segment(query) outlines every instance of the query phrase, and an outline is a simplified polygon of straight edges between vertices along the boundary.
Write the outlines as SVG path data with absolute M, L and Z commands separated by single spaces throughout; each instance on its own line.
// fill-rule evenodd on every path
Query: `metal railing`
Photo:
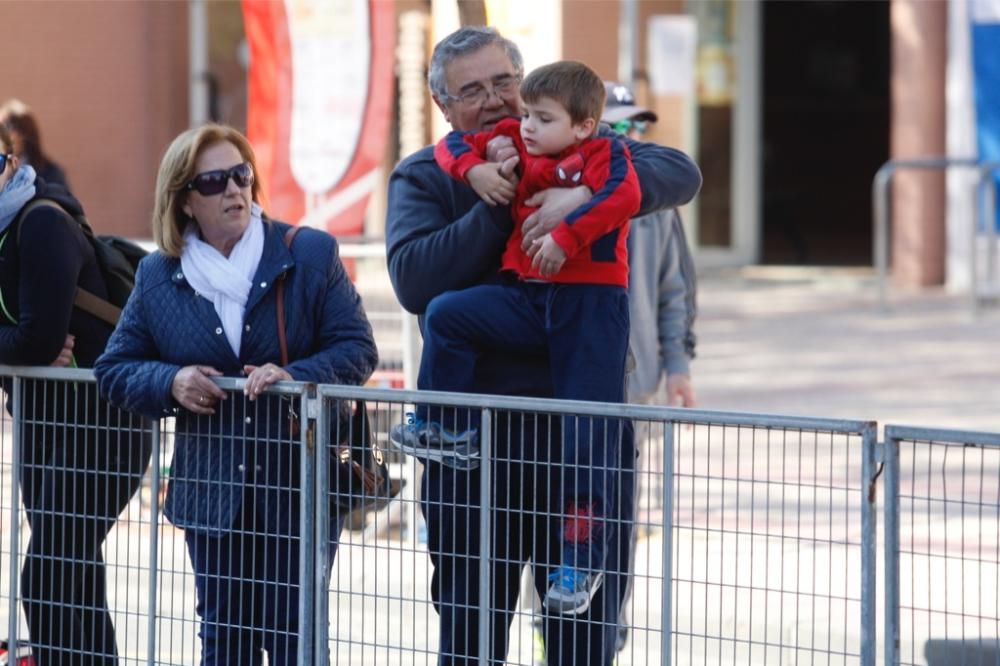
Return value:
M 511 664 L 533 665 L 540 654 L 562 652 L 560 663 L 596 664 L 588 652 L 567 652 L 599 631 L 616 630 L 625 637 L 618 665 L 710 663 L 840 663 L 874 665 L 883 634 L 886 663 L 916 663 L 907 645 L 957 637 L 987 649 L 997 638 L 996 590 L 1000 435 L 887 427 L 884 447 L 872 422 L 504 397 L 309 385 L 291 382 L 272 389 L 300 402 L 299 411 L 322 443 L 330 441 L 336 402 L 366 399 L 376 442 L 388 448 L 390 432 L 416 404 L 468 410 L 482 420 L 481 465 L 478 470 L 447 475 L 451 501 L 401 496 L 403 524 L 378 511 L 363 530 L 342 530 L 332 559 L 327 537 L 332 493 L 324 446 L 308 447 L 308 440 L 267 442 L 258 464 L 294 464 L 300 475 L 301 507 L 295 543 L 301 552 L 298 587 L 299 663 L 390 664 L 434 664 L 439 656 L 440 585 L 465 583 L 476 621 L 461 631 Z M 544 595 L 544 576 L 560 559 L 542 544 L 559 536 L 565 511 L 547 484 L 565 473 L 553 424 L 583 417 L 636 426 L 639 465 L 618 461 L 618 513 L 608 519 L 609 528 L 636 536 L 632 549 L 616 536 L 617 570 L 631 571 L 633 596 L 621 618 L 561 619 L 541 610 L 525 593 L 516 605 L 521 568 L 534 559 L 537 591 Z M 183 472 L 168 465 L 179 422 L 168 418 L 154 425 L 151 484 L 128 502 L 104 543 L 107 595 L 121 663 L 164 664 L 199 663 L 198 602 L 184 534 L 161 517 L 161 486 L 183 481 Z M 11 391 L 13 418 L 4 417 L 0 448 L 0 553 L 9 559 L 0 569 L 0 620 L 11 638 L 28 636 L 19 584 L 29 530 L 20 499 L 23 428 L 75 423 L 78 413 L 46 412 L 44 420 L 24 413 L 24 404 L 60 406 L 67 395 L 85 395 L 94 385 L 89 371 L 0 367 Z M 885 460 L 885 617 L 877 619 L 877 459 Z M 446 548 L 440 528 L 419 536 L 424 512 L 458 509 L 463 517 Z M 431 582 L 431 552 L 469 566 L 476 576 Z M 424 465 L 409 457 L 394 465 L 394 474 L 420 478 Z M 220 379 L 233 409 L 241 400 L 242 380 Z M 946 527 L 940 553 L 923 544 L 938 524 Z M 503 631 L 488 621 L 497 610 L 510 614 Z M 934 590 L 917 598 L 917 570 Z M 485 648 L 464 655 L 484 665 L 491 658 Z M 517 520 L 531 522 L 527 533 L 510 532 Z M 248 410 L 247 423 L 270 417 Z M 634 511 L 625 487 L 635 487 Z
M 990 666 L 1000 663 L 1000 606 L 998 580 L 1000 568 L 1000 434 L 897 426 L 885 427 L 885 664 L 957 664 Z
M 877 276 L 878 302 L 882 310 L 888 309 L 888 295 L 889 240 L 891 213 L 889 189 L 893 176 L 901 170 L 928 171 L 958 169 L 975 171 L 978 175 L 976 190 L 975 220 L 972 226 L 972 241 L 970 247 L 970 284 L 971 306 L 974 312 L 979 308 L 979 274 L 976 243 L 980 228 L 987 230 L 990 271 L 995 270 L 996 261 L 995 250 L 997 235 L 995 218 L 996 208 L 993 183 L 995 174 L 1000 171 L 1000 162 L 981 160 L 969 158 L 927 157 L 908 159 L 893 159 L 882 165 L 874 176 L 872 186 L 873 225 L 873 259 Z

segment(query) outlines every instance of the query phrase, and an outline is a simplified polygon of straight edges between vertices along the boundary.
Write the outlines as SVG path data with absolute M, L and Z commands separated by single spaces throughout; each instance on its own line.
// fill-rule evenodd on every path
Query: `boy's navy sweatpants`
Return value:
M 606 402 L 624 402 L 624 377 L 629 334 L 629 311 L 627 289 L 619 286 L 518 281 L 489 284 L 440 295 L 431 302 L 425 314 L 423 354 L 417 387 L 443 391 L 472 392 L 476 365 L 482 353 L 500 351 L 510 354 L 548 354 L 554 396 L 558 398 Z M 556 512 L 564 514 L 570 502 L 591 507 L 600 524 L 598 536 L 584 547 L 568 547 L 564 554 L 567 563 L 582 569 L 603 570 L 607 554 L 607 520 L 613 515 L 620 465 L 620 424 L 611 420 L 598 417 L 564 416 L 561 453 L 563 502 Z M 435 418 L 433 410 L 422 415 L 459 431 L 478 425 L 474 410 L 456 410 L 455 420 Z

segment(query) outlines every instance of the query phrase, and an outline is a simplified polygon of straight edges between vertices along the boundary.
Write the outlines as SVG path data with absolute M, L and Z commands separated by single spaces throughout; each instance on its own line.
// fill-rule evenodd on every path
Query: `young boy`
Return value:
M 640 190 L 627 148 L 619 139 L 595 137 L 605 98 L 604 84 L 598 75 L 581 63 L 563 61 L 537 69 L 525 79 L 520 89 L 526 112 L 522 119 L 504 119 L 490 132 L 471 134 L 452 132 L 436 146 L 435 157 L 448 174 L 465 181 L 490 205 L 511 203 L 515 226 L 502 258 L 502 271 L 496 283 L 443 294 L 432 301 L 424 316 L 424 344 L 418 388 L 469 393 L 474 387 L 474 369 L 482 349 L 503 349 L 518 353 L 548 352 L 555 397 L 623 403 L 625 364 L 629 336 L 626 239 L 629 220 L 640 206 Z M 608 541 L 600 519 L 610 515 L 616 492 L 620 445 L 618 427 L 598 417 L 566 417 L 563 425 L 561 493 L 566 507 L 561 565 L 550 577 L 552 584 L 543 603 L 553 612 L 582 614 L 602 582 Z M 393 428 L 390 439 L 398 448 L 417 457 L 469 468 L 478 464 L 478 423 L 463 409 L 445 424 L 428 419 L 429 407 L 421 406 L 408 424 Z M 555 186 L 588 186 L 594 196 L 524 252 L 521 226 L 532 209 L 524 204 L 535 192 Z M 518 152 L 520 175 L 516 188 L 501 174 L 499 165 L 484 160 L 488 141 L 498 135 L 510 136 Z

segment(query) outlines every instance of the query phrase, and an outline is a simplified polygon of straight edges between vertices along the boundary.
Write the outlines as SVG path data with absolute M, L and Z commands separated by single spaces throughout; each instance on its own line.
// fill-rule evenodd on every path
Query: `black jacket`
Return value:
M 0 363 L 12 365 L 49 365 L 58 355 L 69 332 L 75 336 L 74 357 L 79 367 L 90 368 L 103 351 L 113 327 L 73 305 L 77 285 L 103 298 L 108 294 L 92 248 L 76 221 L 48 205 L 33 210 L 22 220 L 0 234 L 0 295 L 4 304 L 0 311 Z M 113 408 L 99 398 L 96 383 L 29 379 L 22 382 L 22 467 L 29 470 L 63 470 L 70 467 L 111 473 L 105 482 L 115 479 L 129 482 L 132 492 L 150 459 L 152 437 L 148 424 L 142 418 Z M 79 202 L 62 187 L 36 179 L 36 197 L 56 200 L 72 214 L 83 212 Z M 38 474 L 25 478 L 22 490 L 26 506 L 33 507 L 41 491 Z M 7 394 L 7 411 L 14 414 L 12 379 L 6 375 L 0 381 Z M 102 502 L 100 511 L 114 517 L 122 507 Z
M 48 365 L 58 356 L 68 332 L 75 336 L 74 356 L 79 367 L 91 367 L 104 348 L 113 329 L 110 325 L 72 305 L 78 285 L 102 298 L 108 294 L 92 248 L 76 222 L 52 207 L 42 207 L 34 210 L 16 226 L 12 224 L 0 237 L 0 294 L 3 306 L 0 310 L 0 363 L 14 365 Z M 48 184 L 40 178 L 36 180 L 36 197 L 56 200 L 68 211 L 74 214 L 82 212 L 81 204 L 61 186 Z

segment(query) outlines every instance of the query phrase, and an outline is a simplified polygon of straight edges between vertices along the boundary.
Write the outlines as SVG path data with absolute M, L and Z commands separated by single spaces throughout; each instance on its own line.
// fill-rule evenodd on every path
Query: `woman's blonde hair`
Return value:
M 183 210 L 189 191 L 187 187 L 196 174 L 196 162 L 203 150 L 213 144 L 226 141 L 236 147 L 243 159 L 253 167 L 254 181 L 252 188 L 252 201 L 259 202 L 261 182 L 253 149 L 246 137 L 236 129 L 225 125 L 211 123 L 185 131 L 175 138 L 164 154 L 157 175 L 152 223 L 153 237 L 159 249 L 168 256 L 179 257 L 184 246 L 183 232 L 190 220 Z

